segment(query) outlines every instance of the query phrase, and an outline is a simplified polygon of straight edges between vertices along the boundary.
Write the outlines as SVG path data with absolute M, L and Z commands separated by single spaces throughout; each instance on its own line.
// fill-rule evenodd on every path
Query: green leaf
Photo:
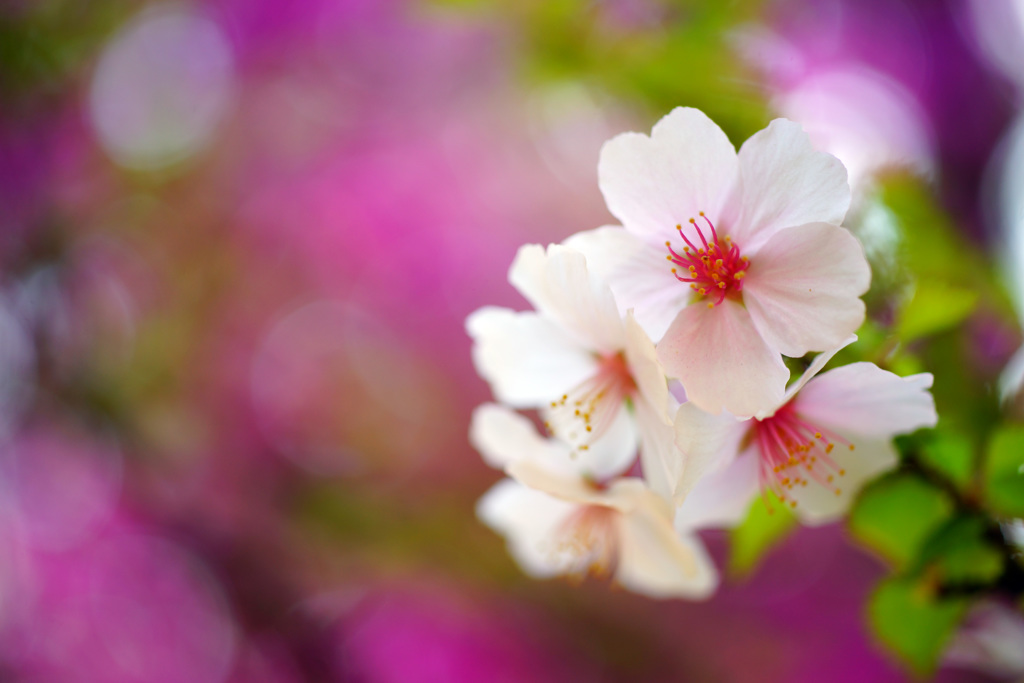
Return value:
M 1000 429 L 990 441 L 983 469 L 983 494 L 989 508 L 996 514 L 1011 517 L 1024 517 L 1024 426 L 1016 425 Z
M 1004 555 L 1001 551 L 985 539 L 987 523 L 983 517 L 956 517 L 932 536 L 921 553 L 919 570 L 927 572 L 945 586 L 991 584 L 1002 575 L 1004 568 Z
M 968 606 L 968 600 L 964 598 L 939 599 L 931 585 L 925 580 L 898 578 L 882 582 L 871 597 L 868 606 L 869 621 L 879 640 L 918 676 L 927 676 L 933 672 L 944 647 L 963 617 Z
M 929 433 L 917 454 L 918 459 L 924 466 L 948 479 L 961 491 L 965 491 L 972 483 L 974 468 L 974 446 L 969 436 L 958 431 L 940 429 Z
M 732 530 L 730 535 L 731 547 L 729 570 L 734 577 L 746 576 L 755 569 L 768 551 L 786 538 L 796 526 L 796 518 L 786 505 L 771 492 L 767 492 L 766 497 L 759 497 L 752 504 L 743 523 Z
M 916 556 L 929 536 L 950 517 L 955 506 L 949 495 L 910 473 L 897 473 L 875 481 L 862 492 L 850 516 L 849 525 L 850 531 L 861 543 L 877 552 L 899 569 L 907 567 Z
M 962 322 L 974 309 L 978 299 L 978 293 L 973 290 L 955 286 L 940 281 L 928 280 L 921 280 L 917 284 L 913 297 L 906 305 L 902 311 L 897 329 L 898 335 L 905 343 L 952 328 Z

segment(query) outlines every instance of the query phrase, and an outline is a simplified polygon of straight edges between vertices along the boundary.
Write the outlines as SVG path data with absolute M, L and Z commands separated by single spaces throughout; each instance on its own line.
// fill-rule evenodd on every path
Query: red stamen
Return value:
M 714 291 L 715 300 L 708 303 L 709 307 L 718 306 L 728 296 L 737 294 L 742 291 L 742 285 L 749 263 L 748 259 L 741 257 L 739 248 L 728 237 L 720 238 L 713 223 L 701 211 L 700 216 L 706 224 L 712 238 L 710 242 L 695 219 L 689 219 L 703 245 L 703 249 L 697 248 L 687 237 L 681 225 L 676 226 L 680 236 L 687 245 L 682 255 L 673 249 L 670 242 L 665 242 L 669 252 L 667 259 L 676 266 L 683 268 L 683 275 L 679 274 L 677 267 L 672 268 L 673 275 L 681 282 L 687 283 L 701 296 L 710 296 Z
M 762 488 L 774 491 L 783 502 L 795 507 L 797 502 L 786 493 L 798 486 L 805 487 L 811 480 L 840 496 L 842 490 L 833 484 L 836 476 L 843 476 L 845 472 L 830 455 L 836 443 L 840 443 L 853 450 L 855 445 L 833 432 L 810 424 L 798 414 L 790 403 L 781 408 L 771 417 L 754 422 L 752 437 L 760 452 L 760 475 Z

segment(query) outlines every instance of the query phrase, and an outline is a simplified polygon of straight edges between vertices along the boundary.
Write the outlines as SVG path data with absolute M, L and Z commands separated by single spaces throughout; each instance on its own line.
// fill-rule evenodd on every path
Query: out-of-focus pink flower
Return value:
M 984 170 L 1001 135 L 1011 119 L 1013 105 L 1000 78 L 980 60 L 970 32 L 969 5 L 984 6 L 987 15 L 1004 3 L 956 1 L 937 3 L 926 0 L 839 0 L 811 3 L 783 0 L 771 4 L 769 27 L 740 31 L 735 43 L 755 67 L 763 71 L 780 114 L 808 120 L 808 132 L 862 175 L 890 164 L 907 164 L 918 170 L 935 170 L 944 204 L 958 216 L 960 226 L 973 235 L 984 235 L 980 202 Z
M 475 683 L 479 681 L 506 683 L 583 680 L 566 659 L 553 657 L 556 649 L 536 636 L 538 623 L 531 626 L 532 619 L 497 605 L 477 604 L 461 592 L 457 594 L 438 586 L 427 589 L 399 588 L 366 598 L 346 620 L 342 628 L 337 660 L 340 680 L 352 678 L 369 683 Z

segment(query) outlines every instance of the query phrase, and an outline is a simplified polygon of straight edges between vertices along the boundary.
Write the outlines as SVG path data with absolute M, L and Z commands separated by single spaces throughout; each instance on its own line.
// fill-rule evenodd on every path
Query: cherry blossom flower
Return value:
M 676 413 L 677 444 L 686 456 L 687 476 L 679 494 L 687 497 L 677 513 L 677 529 L 730 525 L 740 520 L 759 490 L 771 490 L 809 526 L 832 522 L 844 513 L 855 494 L 867 480 L 896 465 L 898 457 L 891 441 L 894 436 L 937 424 L 937 415 L 930 391 L 933 377 L 928 372 L 903 378 L 864 361 L 847 365 L 816 376 L 838 349 L 818 355 L 799 380 L 789 387 L 779 404 L 750 420 L 737 421 L 727 414 L 712 416 L 687 403 Z
M 505 308 L 484 307 L 467 319 L 467 330 L 474 341 L 474 360 L 479 373 L 489 381 L 498 400 L 514 408 L 540 409 L 550 433 L 581 451 L 600 450 L 599 460 L 612 459 L 611 475 L 628 468 L 636 458 L 639 439 L 641 463 L 649 486 L 668 499 L 674 495 L 681 477 L 681 456 L 674 446 L 672 416 L 678 404 L 669 393 L 664 372 L 657 359 L 655 346 L 629 312 L 621 316 L 608 285 L 590 273 L 582 253 L 554 244 L 546 250 L 537 245 L 526 245 L 520 249 L 509 271 L 510 282 L 537 308 L 535 312 L 516 312 Z
M 849 205 L 850 190 L 845 169 L 835 157 L 815 149 L 799 125 L 781 118 L 751 137 L 737 153 L 725 134 L 699 110 L 678 107 L 654 126 L 651 136 L 625 132 L 604 144 L 599 165 L 600 185 L 608 206 L 624 227 L 606 227 L 572 236 L 565 244 L 584 253 L 592 270 L 607 279 L 622 310 L 633 308 L 639 323 L 658 344 L 658 356 L 670 376 L 679 377 L 691 402 L 707 412 L 749 417 L 781 400 L 789 374 L 780 356 L 798 357 L 837 346 L 863 322 L 865 307 L 858 297 L 868 290 L 871 272 L 856 238 L 840 226 Z
M 567 575 L 578 580 L 588 576 L 612 579 L 627 589 L 652 597 L 704 598 L 712 593 L 718 583 L 714 566 L 699 540 L 691 534 L 680 535 L 674 530 L 672 506 L 635 477 L 619 478 L 605 484 L 598 483 L 592 474 L 605 470 L 609 462 L 595 462 L 592 453 L 579 453 L 561 440 L 542 438 L 527 419 L 506 408 L 487 403 L 476 410 L 471 427 L 471 440 L 490 465 L 503 468 L 511 478 L 498 482 L 478 503 L 477 512 L 481 520 L 507 538 L 510 552 L 527 574 L 539 578 Z

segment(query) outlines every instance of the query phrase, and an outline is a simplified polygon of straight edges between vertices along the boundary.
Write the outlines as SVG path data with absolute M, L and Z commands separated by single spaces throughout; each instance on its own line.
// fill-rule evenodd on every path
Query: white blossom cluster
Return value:
M 510 551 L 525 571 L 536 577 L 598 575 L 651 597 L 704 598 L 716 590 L 718 575 L 696 532 L 738 524 L 761 491 L 771 491 L 809 525 L 840 518 L 863 482 L 897 463 L 891 437 L 937 423 L 929 373 L 901 378 L 870 363 L 855 363 L 818 374 L 863 322 L 871 271 L 858 240 L 841 225 L 851 200 L 846 171 L 837 159 L 814 148 L 799 125 L 779 118 L 744 142 L 738 153 L 718 126 L 697 109 L 677 108 L 656 124 L 650 136 L 627 132 L 608 141 L 601 151 L 598 182 L 611 212 L 623 224 L 579 233 L 557 246 L 523 245 L 510 268 L 509 281 L 535 309 L 523 312 L 485 306 L 466 320 L 478 373 L 489 382 L 497 401 L 476 409 L 469 436 L 487 463 L 507 473 L 478 503 L 479 518 L 506 537 Z M 793 383 L 782 356 L 799 358 L 818 353 L 802 376 Z M 526 414 L 539 415 L 546 437 Z

